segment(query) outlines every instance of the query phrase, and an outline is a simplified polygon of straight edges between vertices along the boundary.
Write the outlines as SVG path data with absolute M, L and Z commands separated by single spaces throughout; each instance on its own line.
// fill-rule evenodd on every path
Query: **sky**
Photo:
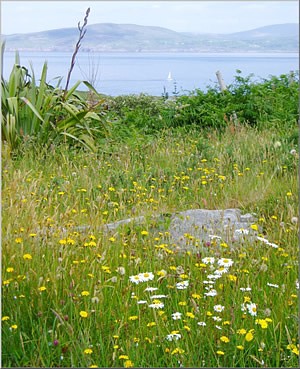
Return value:
M 168 28 L 175 31 L 182 32 L 211 33 L 230 33 L 253 29 L 266 25 L 288 23 L 299 23 L 299 4 L 297 0 L 275 0 L 263 1 L 259 0 L 245 1 L 241 0 L 231 1 L 222 0 L 214 1 L 195 0 L 191 1 L 182 0 L 156 1 L 147 0 L 125 1 L 90 1 L 86 0 L 76 1 L 15 1 L 1 0 L 1 33 L 6 35 L 10 34 L 36 32 L 53 29 L 76 27 L 79 21 L 83 24 L 83 20 L 87 7 L 91 9 L 87 24 L 108 23 L 135 24 L 149 26 L 158 26 Z

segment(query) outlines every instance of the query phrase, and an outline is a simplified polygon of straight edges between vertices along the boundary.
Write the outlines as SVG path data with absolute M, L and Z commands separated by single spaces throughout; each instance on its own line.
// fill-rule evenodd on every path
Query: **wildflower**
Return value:
M 9 266 L 6 270 L 7 273 L 12 273 L 14 270 L 14 268 L 10 267 Z
M 131 316 L 130 315 L 129 320 L 133 321 L 138 319 L 138 316 Z
M 184 350 L 179 348 L 175 348 L 171 353 L 171 355 L 179 354 L 183 354 L 185 351 Z
M 132 275 L 134 276 L 130 276 L 129 278 L 132 283 L 139 284 L 141 282 L 142 282 L 141 276 L 139 275 Z
M 147 304 L 147 301 L 145 300 L 141 300 L 137 301 L 137 304 Z
M 84 354 L 88 354 L 86 355 L 92 354 L 93 350 L 89 348 L 84 350 Z
M 255 231 L 258 231 L 258 226 L 255 224 L 253 224 L 249 227 Z
M 252 330 L 250 330 L 245 336 L 245 340 L 248 342 L 252 341 L 254 337 Z
M 142 232 L 141 230 L 141 235 L 146 236 L 150 233 L 149 232 L 144 230 Z
M 91 294 L 87 291 L 82 291 L 81 294 L 83 296 L 88 296 Z
M 218 265 L 221 266 L 229 267 L 233 265 L 233 260 L 231 259 L 226 258 L 222 258 L 218 260 Z
M 242 329 L 238 329 L 237 332 L 237 334 L 244 335 L 248 332 L 243 328 Z
M 257 315 L 257 308 L 255 303 L 249 303 L 251 304 L 247 304 L 246 306 L 250 315 L 255 316 Z
M 87 318 L 88 317 L 88 313 L 85 311 L 80 311 L 79 315 L 83 318 Z
M 151 272 L 148 272 L 144 273 L 140 273 L 139 276 L 142 282 L 147 282 L 147 281 L 155 279 L 154 278 L 154 274 Z
M 172 319 L 176 320 L 180 320 L 182 315 L 182 313 L 178 312 L 176 312 L 172 314 Z
M 6 321 L 10 319 L 10 317 L 8 316 L 4 316 L 0 319 L 3 321 Z
M 202 326 L 206 326 L 206 323 L 203 321 L 199 321 L 201 322 L 197 322 L 197 325 Z
M 177 333 L 170 333 L 172 334 L 168 334 L 166 337 L 167 340 L 170 341 L 177 340 L 181 339 L 181 334 Z
M 199 299 L 201 298 L 201 295 L 195 293 L 193 294 L 192 295 L 193 298 L 198 300 Z
M 46 290 L 46 287 L 44 286 L 42 286 L 37 289 L 41 292 Z
M 240 350 L 244 350 L 244 346 L 240 345 L 236 346 L 236 348 Z
M 260 325 L 262 329 L 266 329 L 268 326 L 268 322 L 264 319 L 258 319 L 254 321 L 256 322 L 255 323 Z
M 156 323 L 155 322 L 151 322 L 147 324 L 147 327 L 151 327 L 156 326 Z
M 211 318 L 215 321 L 222 321 L 222 318 L 221 318 L 217 316 L 214 316 Z
M 129 368 L 133 367 L 133 362 L 130 360 L 126 360 L 124 363 L 124 367 L 127 368 Z
M 120 355 L 119 358 L 119 360 L 124 359 L 124 360 L 128 360 L 130 358 L 126 355 Z
M 212 296 L 212 297 L 217 295 L 217 291 L 214 289 L 212 289 L 208 292 L 203 294 L 206 296 Z
M 28 254 L 24 254 L 23 257 L 24 260 L 31 260 L 32 258 L 32 256 L 31 255 L 27 253 Z
M 16 243 L 19 244 L 23 242 L 23 239 L 21 237 L 17 237 L 15 240 Z
M 121 275 L 124 275 L 125 273 L 125 268 L 123 267 L 118 267 L 116 271 Z
M 297 151 L 294 149 L 293 148 L 290 152 L 291 155 L 296 156 L 297 155 Z
M 218 350 L 216 353 L 219 355 L 222 355 L 222 357 L 225 353 L 222 351 Z
M 213 257 L 206 257 L 202 259 L 202 262 L 205 264 L 214 264 L 215 260 L 215 258 Z
M 158 288 L 156 287 L 147 287 L 144 291 L 144 292 L 149 291 L 147 292 L 152 292 L 158 290 Z
M 271 287 L 278 288 L 279 288 L 278 284 L 273 284 L 268 282 L 267 285 Z
M 221 336 L 220 340 L 225 343 L 231 342 L 230 341 L 230 339 L 226 336 Z
M 19 327 L 15 324 L 11 326 L 10 329 L 11 330 L 15 330 Z
M 298 217 L 292 217 L 291 220 L 292 225 L 293 224 L 297 224 L 298 222 Z
M 168 296 L 166 295 L 153 295 L 149 297 L 151 298 L 149 299 L 156 299 L 165 298 Z
M 158 300 L 154 300 L 154 302 L 153 303 L 148 305 L 150 307 L 156 309 L 160 309 L 164 307 L 164 303 L 162 303 L 162 302 Z
M 195 318 L 195 315 L 191 312 L 186 312 L 186 316 L 193 319 Z
M 184 281 L 176 283 L 176 288 L 180 290 L 186 289 L 189 285 L 189 281 L 188 280 L 184 280 Z
M 218 312 L 222 312 L 223 311 L 225 307 L 221 305 L 215 305 L 214 308 L 215 311 Z

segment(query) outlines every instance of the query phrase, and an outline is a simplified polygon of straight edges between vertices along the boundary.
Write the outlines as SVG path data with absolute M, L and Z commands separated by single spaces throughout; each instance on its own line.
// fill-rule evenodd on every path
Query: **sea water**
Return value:
M 237 70 L 241 71 L 241 76 L 246 77 L 253 73 L 255 81 L 299 70 L 299 55 L 295 53 L 263 53 L 256 54 L 246 53 L 108 53 L 79 52 L 71 76 L 69 87 L 79 80 L 86 80 L 93 84 L 97 90 L 101 93 L 113 96 L 128 94 L 138 94 L 143 93 L 160 97 L 166 91 L 170 96 L 175 92 L 183 94 L 196 89 L 206 90 L 208 86 L 216 87 L 217 83 L 216 71 L 220 71 L 227 86 L 234 82 L 234 78 L 237 74 Z M 47 81 L 55 86 L 55 77 L 63 77 L 60 87 L 64 88 L 71 60 L 72 53 L 53 52 L 28 52 L 22 51 L 20 54 L 21 64 L 30 70 L 30 63 L 32 63 L 37 80 L 39 78 L 44 62 L 47 61 L 48 67 Z M 15 53 L 5 51 L 4 55 L 3 76 L 7 79 L 15 61 Z M 78 89 L 86 90 L 85 86 L 81 84 Z

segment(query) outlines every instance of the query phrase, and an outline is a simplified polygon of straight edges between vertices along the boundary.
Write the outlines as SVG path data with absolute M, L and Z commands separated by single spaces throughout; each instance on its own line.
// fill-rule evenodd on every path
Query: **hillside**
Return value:
M 299 34 L 298 25 L 293 23 L 266 26 L 251 30 L 229 34 L 201 34 L 176 32 L 165 28 L 123 24 L 102 23 L 88 26 L 86 35 L 82 44 L 82 51 L 121 52 L 252 52 L 298 52 L 299 46 Z M 72 51 L 79 35 L 77 28 L 65 28 L 25 34 L 2 35 L 6 43 L 6 50 L 10 51 L 19 50 L 46 51 Z

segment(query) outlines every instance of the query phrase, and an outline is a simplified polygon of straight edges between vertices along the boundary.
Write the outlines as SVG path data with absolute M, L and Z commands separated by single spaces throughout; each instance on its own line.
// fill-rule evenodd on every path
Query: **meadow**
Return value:
M 236 83 L 223 94 L 213 87 L 206 93 L 196 91 L 180 97 L 174 89 L 174 99 L 145 96 L 103 97 L 91 88 L 89 96 L 77 92 L 77 85 L 67 91 L 46 84 L 46 63 L 38 86 L 28 69 L 14 66 L 9 82 L 2 81 L 2 367 L 299 367 L 299 350 L 298 203 L 298 81 L 285 76 L 255 83 L 237 76 Z M 169 215 L 175 212 L 198 208 L 209 209 L 237 208 L 255 214 L 256 221 L 249 228 L 257 234 L 254 241 L 245 234 L 243 242 L 216 240 L 204 243 L 186 234 L 187 245 L 199 241 L 196 252 L 178 250 L 168 236 Z M 106 232 L 102 225 L 127 218 L 145 216 L 145 222 L 127 224 Z

